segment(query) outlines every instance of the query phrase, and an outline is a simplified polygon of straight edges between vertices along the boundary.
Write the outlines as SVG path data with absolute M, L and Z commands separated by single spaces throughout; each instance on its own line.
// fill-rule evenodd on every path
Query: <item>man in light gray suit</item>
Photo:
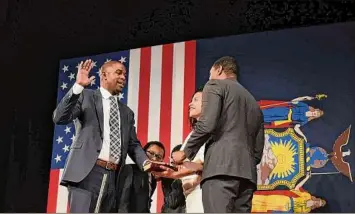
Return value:
M 202 198 L 205 212 L 221 213 L 232 212 L 251 212 L 251 204 L 253 193 L 256 189 L 256 180 L 257 176 L 256 166 L 261 160 L 264 143 L 263 115 L 254 97 L 241 85 L 237 81 L 238 64 L 233 57 L 222 57 L 215 62 L 210 71 L 210 79 L 204 88 L 203 92 L 201 117 L 197 122 L 184 150 L 178 153 L 175 153 L 173 158 L 176 163 L 180 163 L 186 159 L 191 160 L 196 154 L 201 146 L 206 142 L 205 151 L 205 159 L 201 183 L 202 189 Z M 206 141 L 211 137 L 212 140 Z
M 63 98 L 58 105 L 53 114 L 53 120 L 55 124 L 64 125 L 72 122 L 73 120 L 76 128 L 76 136 L 69 153 L 61 181 L 61 185 L 67 186 L 69 193 L 69 206 L 70 212 L 79 212 L 83 213 L 94 212 L 98 201 L 102 202 L 100 207 L 99 212 L 117 212 L 117 203 L 120 199 L 120 195 L 117 186 L 120 170 L 125 163 L 127 153 L 142 170 L 144 164 L 148 163 L 148 159 L 136 135 L 134 115 L 131 109 L 119 101 L 118 96 L 125 85 L 126 79 L 126 69 L 124 65 L 118 61 L 111 61 L 104 64 L 100 70 L 100 90 L 83 89 L 93 81 L 95 77 L 89 77 L 89 73 L 93 66 L 93 62 L 89 59 L 79 65 L 78 72 L 75 84 Z M 105 183 L 105 187 L 102 192 L 102 197 L 98 200 L 102 183 Z M 105 176 L 107 182 L 102 182 Z

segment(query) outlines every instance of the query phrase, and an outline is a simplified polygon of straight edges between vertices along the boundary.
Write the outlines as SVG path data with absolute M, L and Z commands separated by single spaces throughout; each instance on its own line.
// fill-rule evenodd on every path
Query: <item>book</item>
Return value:
M 178 168 L 170 164 L 163 162 L 154 161 L 150 161 L 145 165 L 143 166 L 143 170 L 147 172 L 153 172 L 151 171 L 160 172 L 165 171 L 159 167 L 162 166 L 167 167 L 175 171 L 178 171 Z

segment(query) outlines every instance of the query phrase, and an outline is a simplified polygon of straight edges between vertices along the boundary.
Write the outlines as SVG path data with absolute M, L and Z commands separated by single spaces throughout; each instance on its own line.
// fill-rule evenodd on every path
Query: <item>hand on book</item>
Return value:
M 201 172 L 203 167 L 202 164 L 191 162 L 185 162 L 180 165 L 176 165 L 177 170 L 174 170 L 169 167 L 162 165 L 159 166 L 160 169 L 162 169 L 162 171 L 156 171 L 152 172 L 153 175 L 157 177 L 162 177 L 174 179 L 178 179 L 185 176 L 193 174 L 200 173 Z
M 161 172 L 165 170 L 166 168 L 175 171 L 179 170 L 174 166 L 164 162 L 155 161 L 149 160 L 148 163 L 143 166 L 144 171 L 149 172 Z
M 177 171 L 173 170 L 168 167 L 162 165 L 158 167 L 160 167 L 161 171 L 155 171 L 151 173 L 156 177 L 160 177 L 159 178 L 163 177 L 166 178 L 177 179 L 184 176 L 181 176 L 181 174 L 182 170 L 180 165 L 177 166 L 178 170 Z

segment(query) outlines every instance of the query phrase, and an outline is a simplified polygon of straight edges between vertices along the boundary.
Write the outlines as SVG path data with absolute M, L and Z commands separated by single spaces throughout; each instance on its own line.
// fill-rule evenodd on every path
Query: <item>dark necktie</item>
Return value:
M 114 161 L 120 160 L 119 159 L 121 155 L 121 140 L 120 121 L 120 115 L 118 105 L 117 98 L 111 95 L 110 100 L 110 115 L 109 119 L 110 131 L 110 158 L 114 159 Z

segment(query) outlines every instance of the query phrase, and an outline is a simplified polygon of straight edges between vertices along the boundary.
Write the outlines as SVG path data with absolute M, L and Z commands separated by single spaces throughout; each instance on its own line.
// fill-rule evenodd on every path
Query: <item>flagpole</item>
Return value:
M 311 173 L 311 175 L 327 175 L 336 174 L 340 174 L 340 172 L 326 172 L 324 173 Z
M 99 213 L 102 201 L 102 199 L 105 188 L 107 180 L 107 176 L 108 176 L 106 172 L 103 176 L 103 177 L 101 185 L 99 194 L 96 205 L 94 213 Z

